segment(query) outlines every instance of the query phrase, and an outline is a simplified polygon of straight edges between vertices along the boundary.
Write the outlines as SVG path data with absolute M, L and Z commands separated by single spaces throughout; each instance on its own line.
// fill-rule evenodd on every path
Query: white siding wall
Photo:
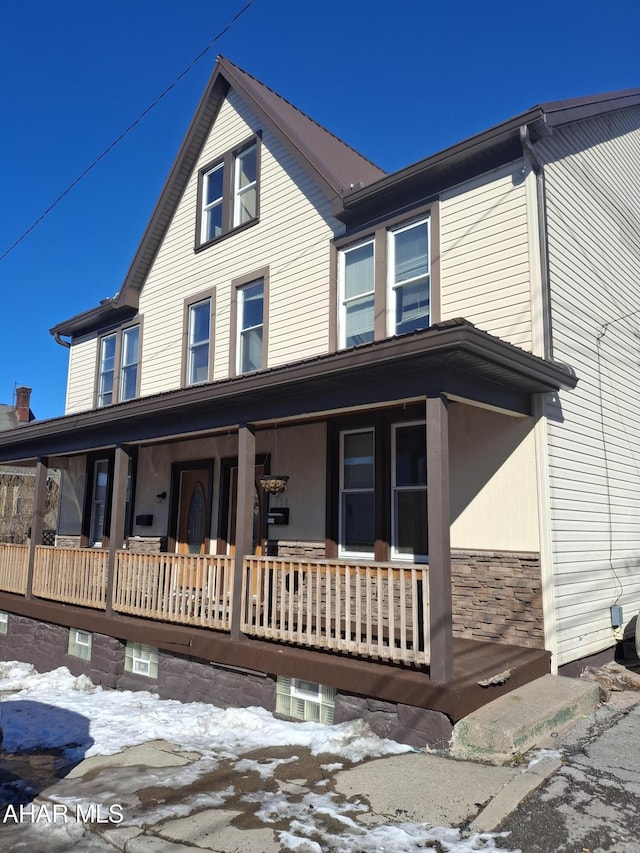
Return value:
M 482 329 L 530 351 L 532 343 L 531 314 L 531 282 L 525 176 L 523 172 L 523 162 L 519 162 L 458 186 L 442 195 L 440 236 L 441 266 L 441 319 L 464 317 Z
M 548 403 L 549 427 L 551 526 L 559 665 L 611 646 L 614 640 L 609 608 L 614 602 L 623 606 L 625 623 L 635 616 L 640 605 L 640 349 L 640 110 L 634 109 L 587 121 L 558 132 L 538 147 L 549 164 L 545 167 L 555 359 L 572 365 L 580 378 L 577 390 L 561 394 L 560 406 Z
M 196 216 L 197 170 L 259 130 L 261 124 L 232 90 L 222 107 L 142 291 L 140 308 L 145 320 L 140 394 L 147 395 L 179 387 L 182 349 L 183 299 L 210 288 L 216 288 L 216 310 L 214 379 L 228 377 L 230 347 L 235 344 L 230 329 L 231 281 L 268 266 L 270 271 L 269 340 L 268 367 L 326 352 L 328 348 L 329 304 L 329 240 L 340 224 L 331 219 L 327 200 L 270 132 L 264 130 L 261 152 L 260 191 L 260 223 L 194 254 Z
M 74 344 L 69 351 L 69 362 L 66 405 L 65 414 L 69 414 L 94 408 L 94 397 L 97 351 L 97 339 L 93 338 Z

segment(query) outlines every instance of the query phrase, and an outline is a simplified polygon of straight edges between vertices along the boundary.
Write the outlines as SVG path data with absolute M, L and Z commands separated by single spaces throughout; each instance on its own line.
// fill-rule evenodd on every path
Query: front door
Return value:
M 204 554 L 208 552 L 210 516 L 210 470 L 206 468 L 196 468 L 192 469 L 183 469 L 180 473 L 178 519 L 176 541 L 176 552 L 182 554 Z

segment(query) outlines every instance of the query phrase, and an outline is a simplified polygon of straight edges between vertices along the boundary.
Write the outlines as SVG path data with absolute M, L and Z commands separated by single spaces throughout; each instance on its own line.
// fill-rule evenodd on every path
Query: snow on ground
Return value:
M 264 779 L 287 759 L 260 763 L 241 757 L 256 750 L 280 746 L 305 747 L 314 755 L 329 754 L 353 764 L 370 758 L 412 751 L 410 747 L 377 736 L 360 720 L 333 726 L 279 720 L 262 708 L 220 709 L 208 704 L 164 700 L 149 692 L 114 691 L 97 687 L 85 676 L 73 677 L 65 667 L 40 675 L 30 665 L 18 662 L 0 663 L 0 692 L 5 754 L 33 750 L 60 749 L 66 758 L 75 762 L 90 756 L 107 756 L 150 741 L 168 740 L 181 750 L 197 753 L 200 757 L 186 767 L 166 769 L 147 768 L 143 775 L 160 783 L 164 774 L 170 774 L 171 785 L 177 789 L 210 772 L 221 761 L 233 761 L 235 772 L 256 771 Z M 257 791 L 243 795 L 242 800 L 257 807 L 257 818 L 266 826 L 286 823 L 287 831 L 274 828 L 282 848 L 303 853 L 381 853 L 408 853 L 424 850 L 441 850 L 457 853 L 497 850 L 496 835 L 488 833 L 463 837 L 458 829 L 397 822 L 375 825 L 359 823 L 356 817 L 369 811 L 365 803 L 346 802 L 327 789 L 325 779 L 303 797 L 289 797 L 286 792 Z M 156 824 L 205 808 L 221 806 L 235 793 L 233 785 L 220 791 L 188 797 L 179 804 L 135 813 L 135 819 L 127 821 L 162 833 Z M 70 778 L 59 783 L 60 795 L 47 794 L 56 802 L 95 802 L 88 782 Z M 121 786 L 129 785 L 129 803 L 136 801 L 134 781 L 126 768 L 109 770 L 112 777 L 121 777 Z M 32 824 L 27 828 L 32 837 L 43 831 L 52 842 L 51 825 Z M 93 849 L 98 839 L 90 838 L 88 828 L 86 849 Z M 138 767 L 137 785 L 143 781 Z M 337 763 L 325 766 L 332 769 L 342 766 Z M 0 847 L 4 848 L 0 825 Z

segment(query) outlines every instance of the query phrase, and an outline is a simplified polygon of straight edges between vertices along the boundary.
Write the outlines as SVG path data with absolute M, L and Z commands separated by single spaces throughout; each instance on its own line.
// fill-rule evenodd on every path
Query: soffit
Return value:
M 354 407 L 369 407 L 444 393 L 523 414 L 531 412 L 531 395 L 575 387 L 577 380 L 570 368 L 540 359 L 475 328 L 465 320 L 452 320 L 423 331 L 239 377 L 147 397 L 109 407 L 24 426 L 17 435 L 0 435 L 0 462 L 77 452 L 124 443 L 134 443 L 199 435 L 233 427 L 239 423 L 277 422 L 346 411 Z

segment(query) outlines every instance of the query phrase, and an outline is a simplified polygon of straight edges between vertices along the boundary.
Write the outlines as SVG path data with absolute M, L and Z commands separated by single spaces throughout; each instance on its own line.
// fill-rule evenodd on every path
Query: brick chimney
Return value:
M 32 389 L 27 387 L 21 386 L 16 389 L 16 412 L 19 423 L 27 423 L 31 420 L 30 407 L 30 400 Z

